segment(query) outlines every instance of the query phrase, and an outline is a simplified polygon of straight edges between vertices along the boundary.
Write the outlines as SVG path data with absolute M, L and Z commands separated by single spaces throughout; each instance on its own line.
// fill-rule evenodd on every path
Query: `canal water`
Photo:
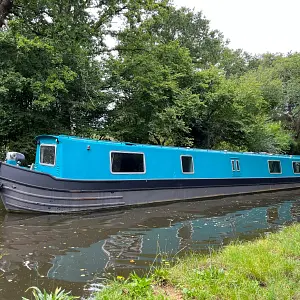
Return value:
M 20 299 L 24 296 L 30 298 L 30 293 L 25 291 L 32 286 L 37 286 L 42 289 L 53 290 L 58 286 L 86 299 L 95 290 L 100 289 L 104 279 L 119 275 L 125 276 L 133 270 L 139 273 L 145 272 L 164 255 L 170 260 L 174 257 L 179 258 L 187 252 L 193 251 L 206 253 L 212 249 L 224 246 L 234 240 L 249 240 L 277 230 L 283 226 L 300 221 L 300 190 L 291 192 L 282 192 L 233 197 L 212 200 L 175 203 L 161 206 L 143 207 L 108 212 L 83 215 L 29 215 L 6 213 L 2 207 L 0 214 L 0 300 Z

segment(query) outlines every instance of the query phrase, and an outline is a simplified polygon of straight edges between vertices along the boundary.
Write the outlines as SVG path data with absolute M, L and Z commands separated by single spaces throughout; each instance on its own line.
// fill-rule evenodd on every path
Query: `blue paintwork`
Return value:
M 12 165 L 17 166 L 18 165 L 16 160 L 6 160 L 6 163 Z
M 47 173 L 58 178 L 90 180 L 101 180 L 172 179 L 205 178 L 229 178 L 238 177 L 242 178 L 261 177 L 293 177 L 300 176 L 300 174 L 293 174 L 292 161 L 300 161 L 300 156 L 277 155 L 233 152 L 182 148 L 134 144 L 106 141 L 100 141 L 67 136 L 52 136 L 44 135 L 36 138 L 38 142 L 35 165 L 35 170 Z M 139 152 L 145 153 L 146 170 L 145 174 L 112 174 L 110 171 L 110 151 Z M 56 166 L 46 166 L 39 163 L 40 144 L 56 144 Z M 193 156 L 194 166 L 194 174 L 182 174 L 180 155 L 189 155 Z M 269 174 L 268 160 L 281 160 L 282 174 Z M 240 172 L 233 172 L 231 166 L 231 159 L 239 160 L 240 166 Z

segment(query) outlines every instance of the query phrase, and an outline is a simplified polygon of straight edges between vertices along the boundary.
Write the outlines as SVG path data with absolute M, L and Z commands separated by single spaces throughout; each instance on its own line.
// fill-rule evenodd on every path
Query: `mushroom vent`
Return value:
M 6 156 L 6 160 L 9 161 L 21 161 L 25 160 L 25 158 L 24 154 L 16 152 L 7 152 Z

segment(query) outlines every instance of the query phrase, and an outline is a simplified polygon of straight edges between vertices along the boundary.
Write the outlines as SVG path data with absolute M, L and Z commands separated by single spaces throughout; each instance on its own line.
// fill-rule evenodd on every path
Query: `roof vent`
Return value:
M 9 160 L 12 161 L 21 161 L 25 160 L 25 158 L 24 154 L 16 152 L 7 152 L 6 156 L 6 160 L 9 161 Z

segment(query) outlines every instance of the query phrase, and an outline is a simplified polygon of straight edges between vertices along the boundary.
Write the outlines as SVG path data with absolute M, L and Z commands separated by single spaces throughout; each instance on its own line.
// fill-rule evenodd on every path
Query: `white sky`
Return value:
M 196 12 L 202 10 L 206 18 L 211 21 L 211 29 L 218 29 L 223 33 L 225 38 L 230 40 L 229 46 L 234 49 L 240 48 L 253 54 L 257 53 L 276 52 L 286 53 L 290 51 L 295 52 L 300 52 L 300 0 L 228 0 L 173 0 L 174 4 L 178 6 L 185 6 L 191 8 L 195 8 Z

